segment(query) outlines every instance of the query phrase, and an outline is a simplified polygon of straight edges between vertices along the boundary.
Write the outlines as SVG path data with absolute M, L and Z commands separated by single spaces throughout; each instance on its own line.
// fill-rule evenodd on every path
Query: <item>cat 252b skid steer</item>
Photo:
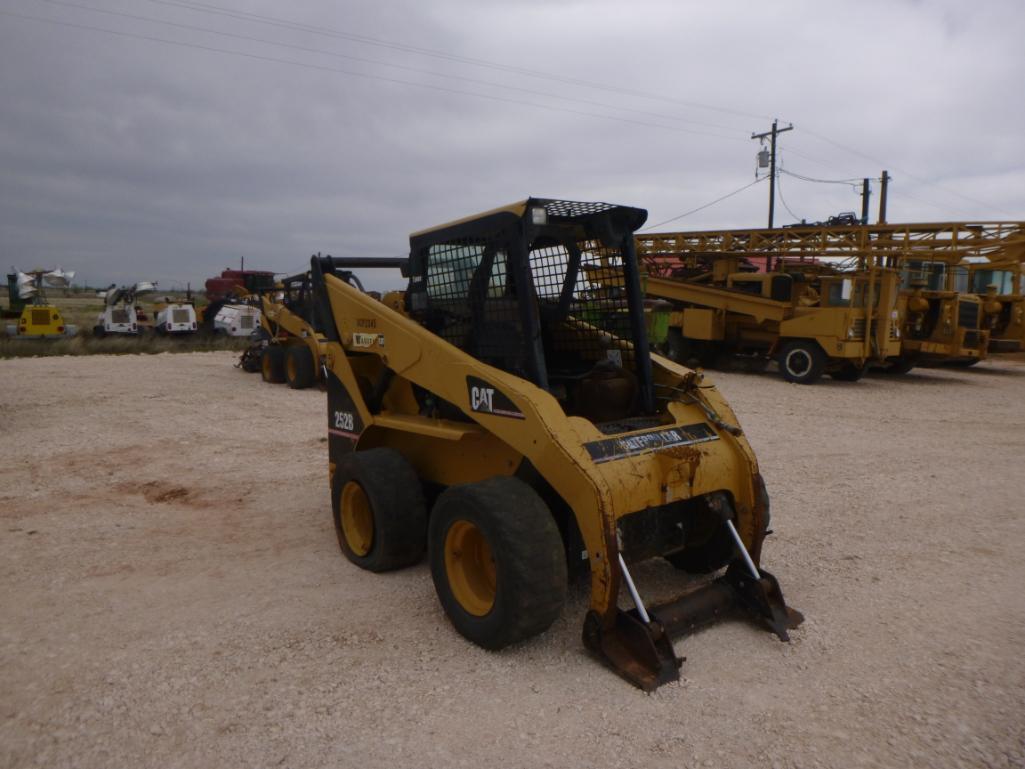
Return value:
M 784 639 L 802 617 L 786 605 L 775 577 L 757 566 L 769 522 L 769 500 L 752 451 L 725 399 L 696 372 L 649 352 L 633 232 L 647 219 L 645 210 L 607 204 L 532 199 L 411 235 L 409 260 L 400 260 L 408 285 L 404 295 L 379 301 L 362 291 L 352 269 L 387 266 L 387 260 L 313 257 L 311 274 L 325 336 L 331 498 L 339 545 L 350 562 L 373 571 L 401 568 L 428 554 L 433 581 L 446 616 L 462 635 L 484 648 L 498 649 L 544 631 L 562 611 L 571 572 L 589 567 L 591 594 L 582 634 L 585 645 L 623 677 L 648 691 L 679 677 L 680 662 L 669 639 L 739 609 Z M 726 572 L 705 585 L 661 606 L 645 605 L 627 565 L 659 555 L 689 573 Z M 625 587 L 635 608 L 621 610 L 616 601 Z

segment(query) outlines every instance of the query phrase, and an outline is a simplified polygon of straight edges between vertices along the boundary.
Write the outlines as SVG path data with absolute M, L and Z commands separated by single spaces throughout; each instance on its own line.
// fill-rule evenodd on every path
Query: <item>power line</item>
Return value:
M 765 180 L 768 177 L 762 177 L 744 186 L 710 202 L 691 210 L 658 223 L 646 226 L 640 230 L 641 232 L 659 227 L 693 214 L 710 207 L 739 193 Z
M 679 133 L 703 135 L 730 140 L 734 138 L 721 135 L 695 131 L 674 126 L 628 118 L 560 107 L 529 101 L 417 82 L 287 59 L 226 49 L 202 44 L 179 41 L 153 36 L 64 21 L 33 16 L 0 10 L 0 14 L 20 19 L 84 30 L 99 32 L 116 36 L 217 53 L 255 60 L 386 82 L 493 101 L 522 105 L 545 110 L 572 114 L 617 122 L 658 128 Z
M 813 183 L 830 184 L 838 184 L 856 187 L 855 182 L 860 182 L 863 180 L 854 178 L 833 180 L 831 179 L 820 179 L 806 176 L 781 168 L 780 172 L 804 181 Z
M 659 113 L 536 90 L 490 81 L 449 74 L 398 64 L 282 42 L 270 39 L 244 35 L 198 26 L 169 21 L 141 15 L 111 10 L 63 0 L 36 0 L 48 4 L 84 10 L 101 14 L 152 23 L 174 28 L 211 34 L 231 39 L 264 44 L 368 64 L 372 64 L 430 76 L 504 89 L 591 106 L 630 112 L 683 123 L 716 127 L 720 126 Z M 734 137 L 703 131 L 689 131 L 694 134 L 718 138 L 741 139 L 739 135 Z
M 643 91 L 581 79 L 556 75 L 549 73 L 488 60 L 463 56 L 444 51 L 390 41 L 328 27 L 311 25 L 287 19 L 231 9 L 195 0 L 148 0 L 148 2 L 273 26 L 317 34 L 449 61 L 502 71 L 534 78 L 556 81 L 564 84 L 595 89 L 748 118 L 765 119 L 765 116 L 731 108 L 668 97 Z
M 779 193 L 780 200 L 787 211 L 795 221 L 804 221 L 804 219 L 796 215 L 789 207 L 785 199 L 782 188 L 781 176 L 777 182 L 777 189 Z M 783 169 L 779 170 L 783 172 Z
M 823 135 L 807 129 L 809 134 L 837 148 L 849 153 L 871 161 L 882 167 L 892 168 L 907 177 L 922 184 L 930 186 L 956 196 L 980 206 L 996 210 L 1011 216 L 1016 216 L 1013 212 L 969 196 L 913 174 L 906 170 L 885 162 L 858 150 L 835 141 Z

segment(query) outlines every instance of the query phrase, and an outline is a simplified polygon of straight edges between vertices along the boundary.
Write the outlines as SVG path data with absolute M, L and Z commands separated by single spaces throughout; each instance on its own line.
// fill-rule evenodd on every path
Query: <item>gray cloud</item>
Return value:
M 1012 0 L 969 5 L 953 2 L 828 4 L 791 0 L 770 4 L 519 2 L 281 3 L 210 0 L 218 6 L 396 42 L 401 50 L 141 0 L 80 0 L 83 5 L 324 51 L 301 51 L 34 0 L 8 0 L 2 11 L 233 51 L 246 57 L 0 15 L 0 260 L 23 267 L 63 265 L 94 283 L 143 279 L 196 283 L 245 255 L 248 264 L 284 271 L 301 270 L 312 251 L 383 256 L 403 254 L 408 232 L 532 194 L 607 200 L 647 207 L 656 223 L 752 182 L 757 144 L 748 138 L 776 116 L 797 126 L 780 143 L 784 168 L 817 178 L 876 177 L 884 166 L 892 173 L 890 220 L 1025 219 L 1025 109 L 1019 96 L 1025 70 L 1025 8 Z M 787 176 L 780 182 L 785 201 L 796 216 L 817 219 L 861 205 L 850 187 L 809 183 Z M 767 190 L 763 183 L 671 226 L 683 229 L 764 225 Z M 551 74 L 555 80 L 417 54 L 412 46 Z M 567 83 L 581 80 L 616 87 L 606 90 Z M 779 205 L 777 223 L 792 219 Z

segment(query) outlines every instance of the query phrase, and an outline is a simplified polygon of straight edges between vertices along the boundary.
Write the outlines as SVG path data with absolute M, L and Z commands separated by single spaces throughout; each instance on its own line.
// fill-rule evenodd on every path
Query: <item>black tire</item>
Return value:
M 918 363 L 918 358 L 914 355 L 902 355 L 895 358 L 887 359 L 889 364 L 885 369 L 885 373 L 898 374 L 905 374 L 911 371 Z
M 811 384 L 820 379 L 826 367 L 826 356 L 817 343 L 806 340 L 793 340 L 784 345 L 778 356 L 780 372 L 784 379 L 792 383 L 805 384 Z
M 270 383 L 281 383 L 285 382 L 285 352 L 284 348 L 278 345 L 270 345 L 265 347 L 261 355 L 261 370 L 263 381 Z
M 959 359 L 947 362 L 947 365 L 956 368 L 966 368 L 974 366 L 981 362 L 982 359 L 978 358 L 971 359 Z
M 309 348 L 304 345 L 292 345 L 287 348 L 285 367 L 286 381 L 291 389 L 304 389 L 313 385 L 315 381 L 315 366 L 312 353 Z
M 844 362 L 838 369 L 829 372 L 832 379 L 839 381 L 852 382 L 859 381 L 864 375 L 868 366 L 859 366 L 850 362 Z
M 347 455 L 337 464 L 332 484 L 332 510 L 339 547 L 347 559 L 361 568 L 374 572 L 394 570 L 416 563 L 423 555 L 426 546 L 427 512 L 420 481 L 415 470 L 399 452 L 389 448 L 376 448 Z M 362 512 L 366 521 L 359 521 L 353 526 L 352 508 L 345 504 L 361 498 L 366 507 Z M 359 535 L 363 524 L 369 525 L 369 534 Z
M 252 347 L 243 352 L 240 362 L 240 366 L 243 371 L 247 373 L 253 373 L 260 372 L 262 367 L 262 349 Z
M 105 327 L 102 325 L 97 325 L 93 327 L 93 336 L 96 338 L 104 338 L 106 335 Z
M 666 560 L 678 569 L 690 574 L 706 574 L 714 572 L 727 565 L 735 555 L 734 543 L 725 525 L 718 515 L 711 510 L 705 509 L 694 522 L 689 538 L 692 543 L 682 551 L 665 556 Z
M 663 346 L 668 357 L 675 362 L 682 365 L 686 365 L 687 361 L 692 355 L 692 346 L 689 340 L 683 336 L 681 329 L 677 327 L 670 327 L 667 336 L 666 340 Z
M 534 490 L 524 482 L 512 477 L 495 477 L 478 483 L 449 487 L 438 497 L 431 514 L 428 532 L 428 547 L 432 576 L 439 599 L 446 614 L 458 632 L 472 642 L 487 649 L 499 649 L 541 633 L 551 625 L 560 614 L 566 598 L 568 579 L 564 548 L 556 523 L 547 506 Z M 483 538 L 490 559 L 493 582 L 490 607 L 471 611 L 457 597 L 460 579 L 455 570 L 466 566 L 452 566 L 454 574 L 449 574 L 449 562 L 455 559 L 466 560 L 461 552 L 452 550 L 452 538 L 468 526 Z

